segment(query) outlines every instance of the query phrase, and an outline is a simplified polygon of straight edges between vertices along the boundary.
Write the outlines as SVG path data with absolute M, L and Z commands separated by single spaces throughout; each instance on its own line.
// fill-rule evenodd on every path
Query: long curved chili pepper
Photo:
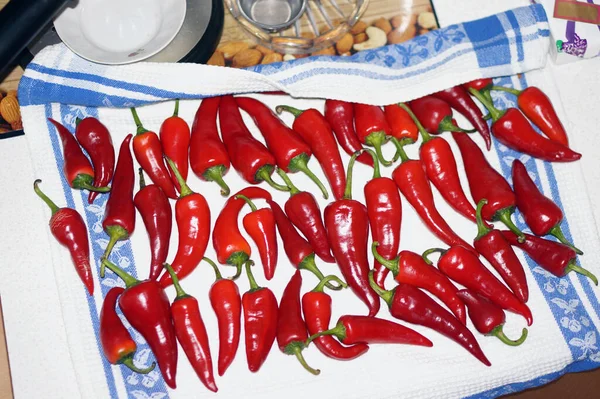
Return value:
M 494 336 L 504 343 L 510 346 L 519 346 L 526 340 L 528 333 L 527 329 L 523 328 L 521 337 L 516 340 L 511 340 L 503 333 L 503 326 L 506 320 L 505 312 L 499 307 L 483 297 L 467 289 L 458 291 L 458 295 L 463 301 L 467 305 L 469 316 L 478 332 L 485 335 Z
M 328 335 L 334 336 L 344 344 L 349 345 L 360 343 L 373 344 L 401 344 L 432 347 L 433 343 L 425 337 L 412 329 L 391 321 L 374 317 L 349 315 L 344 315 L 339 318 L 336 326 L 325 331 L 315 334 L 308 338 L 307 343 L 308 344 L 318 337 Z
M 532 123 L 539 128 L 545 136 L 552 140 L 567 146 L 569 145 L 568 138 L 565 129 L 558 116 L 548 96 L 538 88 L 534 86 L 530 86 L 523 90 L 518 90 L 510 88 L 497 86 L 492 86 L 490 90 L 499 90 L 511 93 L 517 96 L 517 103 L 519 108 Z
M 35 192 L 48 206 L 52 213 L 49 223 L 51 232 L 58 242 L 69 250 L 75 269 L 90 295 L 94 294 L 94 282 L 90 264 L 89 251 L 89 244 L 87 228 L 83 219 L 79 213 L 75 210 L 67 207 L 60 208 L 48 197 L 43 193 L 39 187 L 40 179 L 34 181 L 33 187 Z
M 388 260 L 381 257 L 378 249 L 379 243 L 375 240 L 372 245 L 372 252 L 375 258 L 379 260 L 384 266 L 392 272 L 396 281 L 400 284 L 409 284 L 429 292 L 441 300 L 450 310 L 460 322 L 466 325 L 466 312 L 464 304 L 456 294 L 459 290 L 444 274 L 434 267 L 425 262 L 421 255 L 405 250 L 400 252 L 394 259 Z
M 428 254 L 434 252 L 438 252 L 442 253 L 437 265 L 439 270 L 451 279 L 469 289 L 483 296 L 502 308 L 518 314 L 524 317 L 529 325 L 533 324 L 533 319 L 531 311 L 527 305 L 522 302 L 487 269 L 481 262 L 476 255 L 461 247 L 456 246 L 446 250 L 433 248 L 424 252 L 423 257 L 428 263 L 432 263 L 427 258 Z
M 335 135 L 337 140 L 340 145 L 348 155 L 353 155 L 353 153 L 362 149 L 362 145 L 356 134 L 354 127 L 354 109 L 352 103 L 336 100 L 327 99 L 325 102 L 324 114 L 325 118 L 331 127 Z M 362 154 L 356 160 L 369 166 L 373 166 L 372 160 L 368 154 Z
M 461 114 L 474 126 L 483 138 L 485 142 L 488 152 L 491 148 L 491 136 L 489 127 L 480 109 L 469 94 L 468 90 L 461 86 L 456 86 L 433 94 L 433 96 L 444 101 Z
M 583 275 L 591 279 L 596 286 L 598 285 L 598 280 L 594 274 L 580 266 L 576 265 L 575 262 L 577 255 L 575 251 L 570 247 L 558 242 L 547 240 L 543 238 L 527 234 L 525 234 L 525 242 L 518 241 L 517 237 L 514 233 L 507 231 L 502 231 L 503 236 L 509 241 L 511 245 L 516 246 L 522 250 L 543 269 L 558 277 L 563 277 L 568 273 L 572 271 Z
M 281 191 L 287 191 L 287 187 L 274 182 L 271 177 L 274 171 L 276 162 L 275 158 L 263 144 L 254 138 L 246 126 L 243 120 L 236 101 L 233 96 L 230 95 L 221 97 L 219 108 L 219 122 L 221 130 L 221 136 L 234 169 L 248 182 L 252 184 L 257 184 L 263 181 L 267 182 L 271 187 Z
M 239 345 L 241 325 L 241 297 L 236 283 L 232 280 L 222 278 L 221 274 L 216 264 L 211 260 L 207 258 L 202 258 L 215 270 L 216 279 L 209 291 L 209 300 L 217 318 L 219 335 L 219 345 L 218 372 L 219 376 L 223 375 L 234 359 Z
M 184 181 L 187 181 L 188 171 L 188 155 L 190 144 L 190 129 L 185 120 L 178 116 L 179 108 L 179 99 L 176 99 L 174 112 L 172 116 L 163 121 L 159 131 L 159 135 L 163 153 L 167 158 L 171 159 L 177 168 Z M 180 192 L 180 185 L 172 169 L 169 168 L 171 179 L 176 189 Z
M 166 384 L 174 390 L 176 387 L 176 377 L 178 352 L 175 331 L 173 325 L 169 300 L 163 289 L 157 281 L 149 280 L 139 281 L 129 274 L 111 262 L 105 259 L 101 263 L 124 281 L 126 288 L 119 298 L 119 306 L 125 317 L 134 329 L 141 334 L 148 344 L 153 352 Z
M 308 145 L 321 166 L 324 173 L 330 185 L 335 199 L 340 199 L 343 197 L 345 185 L 345 171 L 337 144 L 330 126 L 324 116 L 317 110 L 313 108 L 305 110 L 301 110 L 285 105 L 279 105 L 275 110 L 279 114 L 284 111 L 290 112 L 295 118 L 292 128 Z
M 572 162 L 580 159 L 582 155 L 572 150 L 568 147 L 556 141 L 553 141 L 537 133 L 522 112 L 516 108 L 510 108 L 504 111 L 497 110 L 491 101 L 478 91 L 470 89 L 471 93 L 488 109 L 493 121 L 491 128 L 491 132 L 500 142 L 508 147 L 518 151 L 549 162 Z
M 285 251 L 288 258 L 294 267 L 301 270 L 307 270 L 314 274 L 319 280 L 323 280 L 324 276 L 315 263 L 315 254 L 313 249 L 307 241 L 298 233 L 293 225 L 279 205 L 271 200 L 267 200 L 273 212 L 279 233 L 282 239 Z M 340 285 L 333 285 L 327 282 L 326 286 L 330 289 L 335 290 L 340 290 L 344 287 Z
M 77 117 L 75 135 L 79 143 L 89 155 L 93 166 L 94 179 L 93 183 L 94 187 L 103 187 L 107 186 L 113 177 L 115 162 L 115 152 L 111 136 L 108 130 L 98 119 L 91 117 L 87 117 L 82 120 Z M 96 191 L 90 191 L 88 198 L 88 203 L 92 204 L 99 193 Z
M 477 207 L 477 221 L 478 233 L 474 241 L 474 247 L 492 266 L 500 275 L 504 281 L 519 300 L 525 304 L 528 300 L 529 293 L 526 275 L 522 265 L 511 246 L 499 230 L 493 229 L 486 226 L 481 216 L 481 211 L 487 200 L 482 198 Z
M 242 297 L 246 353 L 248 367 L 251 372 L 257 372 L 265 361 L 275 340 L 277 331 L 278 321 L 278 306 L 276 297 L 269 288 L 258 286 L 252 274 L 251 269 L 253 262 L 248 260 L 245 265 L 250 288 Z
M 370 272 L 369 277 L 370 284 L 388 305 L 392 316 L 400 320 L 430 328 L 449 338 L 459 344 L 480 361 L 487 366 L 492 365 L 483 352 L 476 339 L 466 326 L 458 321 L 455 317 L 422 291 L 420 289 L 409 284 L 400 284 L 391 291 L 383 290 L 375 283 L 372 276 L 372 272 Z
M 244 200 L 235 198 L 235 195 L 226 202 L 215 223 L 212 234 L 213 247 L 216 253 L 218 262 L 222 264 L 227 264 L 236 267 L 236 273 L 234 279 L 238 277 L 241 273 L 243 264 L 250 259 L 251 253 L 250 245 L 240 232 L 238 225 L 238 217 L 241 210 L 246 203 Z M 271 194 L 259 187 L 248 187 L 235 194 L 242 195 L 251 199 L 264 199 L 268 201 L 272 199 Z
M 155 132 L 145 129 L 142 124 L 135 108 L 131 108 L 132 115 L 137 128 L 137 132 L 133 139 L 133 151 L 138 162 L 143 169 L 149 176 L 153 183 L 159 186 L 169 198 L 176 199 L 177 195 L 175 188 L 163 159 L 163 148 L 159 137 Z
M 550 199 L 544 196 L 531 178 L 522 162 L 515 158 L 512 167 L 513 188 L 516 198 L 516 204 L 522 215 L 526 223 L 534 234 L 539 236 L 550 235 L 554 236 L 562 243 L 572 248 L 578 254 L 582 256 L 583 252 L 575 247 L 567 240 L 562 231 L 560 225 L 564 216 L 562 210 Z
M 102 225 L 105 232 L 109 237 L 109 242 L 101 259 L 108 259 L 113 248 L 117 241 L 127 240 L 133 232 L 135 228 L 135 208 L 133 200 L 133 196 L 135 177 L 132 155 L 129 146 L 133 136 L 130 134 L 125 137 L 120 147 L 118 159 L 112 184 L 113 188 L 106 203 L 104 217 Z M 102 262 L 100 273 L 100 277 L 104 278 L 104 265 Z
M 306 238 L 316 255 L 326 262 L 335 263 L 335 260 L 331 253 L 331 247 L 328 240 L 327 233 L 322 220 L 320 208 L 314 196 L 310 193 L 305 191 L 301 192 L 291 181 L 284 171 L 278 168 L 278 173 L 285 183 L 290 189 L 290 197 L 285 205 L 285 210 L 288 218 L 302 233 Z
M 448 103 L 432 95 L 429 95 L 410 101 L 408 105 L 417 118 L 429 133 L 434 134 L 439 134 L 445 132 L 451 132 L 456 131 L 468 133 L 466 132 L 472 132 L 458 127 L 453 119 L 452 109 Z
M 373 178 L 364 186 L 364 193 L 372 239 L 380 243 L 379 254 L 385 259 L 391 259 L 395 257 L 399 250 L 402 215 L 402 204 L 398 189 L 394 181 L 390 178 L 381 176 L 378 159 L 372 150 L 363 150 L 368 152 L 373 159 L 374 169 Z M 385 280 L 390 270 L 375 258 L 373 267 L 376 282 L 380 287 L 384 288 Z
M 378 158 L 382 165 L 389 166 L 393 163 L 384 159 L 381 148 L 391 137 L 392 130 L 387 121 L 383 110 L 378 106 L 355 103 L 354 107 L 355 127 L 357 136 L 362 144 L 374 147 Z M 398 144 L 394 137 L 392 142 L 397 148 Z M 394 156 L 394 160 L 398 159 Z
M 485 221 L 500 221 L 521 238 L 523 234 L 512 221 L 511 216 L 516 206 L 516 200 L 515 195 L 505 178 L 490 165 L 484 154 L 474 141 L 466 134 L 453 132 L 452 135 L 458 146 L 461 154 L 472 198 L 477 205 L 482 199 L 487 199 L 488 203 L 482 208 L 482 215 Z
M 348 167 L 347 184 L 344 199 L 335 201 L 326 207 L 324 213 L 324 220 L 333 254 L 346 281 L 358 298 L 367 305 L 369 316 L 375 316 L 380 308 L 380 300 L 376 294 L 369 285 L 367 278 L 369 267 L 367 244 L 369 232 L 369 222 L 367 208 L 359 202 L 351 198 L 352 171 L 358 152 L 351 157 Z
M 270 281 L 273 278 L 277 264 L 278 251 L 275 219 L 271 208 L 264 208 L 258 209 L 251 199 L 243 195 L 238 194 L 234 198 L 244 200 L 251 209 L 251 212 L 245 215 L 243 219 L 243 224 L 244 228 L 258 247 L 260 257 L 264 272 L 265 278 Z
M 100 323 L 99 332 L 101 345 L 106 359 L 113 365 L 124 365 L 134 372 L 142 374 L 147 374 L 155 368 L 156 364 L 154 361 L 148 368 L 141 369 L 135 366 L 133 358 L 137 350 L 137 345 L 119 317 L 115 309 L 118 297 L 126 290 L 120 287 L 114 287 L 107 293 L 102 306 L 100 316 Z
M 400 145 L 399 149 L 402 162 L 393 172 L 392 177 L 400 191 L 417 212 L 422 220 L 433 234 L 445 243 L 449 245 L 461 245 L 470 250 L 474 251 L 470 245 L 456 234 L 440 214 L 435 206 L 433 194 L 423 164 L 420 160 L 410 160 Z
M 140 189 L 136 194 L 134 198 L 134 203 L 143 220 L 150 242 L 150 246 L 151 258 L 149 279 L 156 280 L 160 275 L 163 270 L 163 264 L 166 260 L 168 254 L 170 239 L 172 228 L 172 213 L 170 204 L 168 199 L 164 193 L 158 186 L 153 184 L 146 186 L 142 168 L 139 169 L 140 183 Z
M 213 374 L 213 367 L 208 336 L 204 322 L 202 319 L 197 299 L 187 293 L 183 290 L 175 273 L 169 264 L 165 263 L 165 267 L 172 279 L 176 292 L 176 296 L 171 305 L 171 313 L 176 336 L 178 341 L 181 345 L 192 367 L 203 384 L 212 392 L 217 392 L 218 390 Z
M 302 350 L 307 346 L 306 340 L 308 339 L 307 327 L 302 316 L 300 293 L 302 282 L 302 278 L 300 270 L 296 270 L 283 292 L 279 309 L 279 315 L 277 327 L 277 342 L 280 349 L 284 354 L 296 356 L 301 365 L 309 372 L 314 375 L 320 374 L 320 370 L 314 369 L 307 364 L 302 354 Z
M 221 189 L 221 193 L 224 197 L 229 195 L 230 189 L 223 178 L 230 168 L 230 161 L 229 156 L 225 147 L 219 136 L 217 125 L 217 118 L 221 96 L 203 99 L 195 115 L 191 130 L 189 156 L 190 166 L 193 172 L 200 178 L 207 181 L 213 181 L 218 184 Z
M 406 111 L 405 109 L 396 104 L 392 104 L 384 107 L 384 111 L 386 119 L 391 129 L 390 135 L 406 143 L 413 143 L 417 141 L 419 134 L 417 126 L 411 117 Z
M 472 88 L 479 91 L 483 91 L 492 87 L 493 83 L 493 79 L 491 78 L 480 78 L 482 79 L 478 79 L 462 84 L 462 87 L 466 89 L 464 90 L 468 90 Z
M 306 142 L 293 130 L 283 123 L 279 117 L 269 108 L 261 102 L 255 99 L 247 97 L 236 97 L 236 101 L 239 107 L 245 111 L 251 116 L 265 140 L 268 149 L 274 155 L 278 167 L 289 173 L 301 172 L 308 176 L 319 188 L 323 194 L 324 198 L 328 199 L 328 192 L 320 180 L 308 167 L 308 163 L 312 155 L 310 144 Z
M 111 187 L 94 187 L 94 171 L 90 162 L 83 152 L 74 136 L 60 123 L 50 118 L 47 119 L 55 126 L 60 137 L 63 149 L 63 154 L 64 162 L 63 169 L 65 177 L 70 187 L 77 189 L 83 189 L 91 191 L 106 192 L 110 191 Z
M 305 293 L 302 298 L 302 310 L 308 331 L 311 336 L 329 329 L 329 325 L 332 311 L 331 307 L 332 303 L 331 297 L 322 290 L 330 280 L 336 280 L 339 284 L 344 284 L 336 276 L 327 276 L 311 291 Z M 329 335 L 324 335 L 317 338 L 313 341 L 319 350 L 328 357 L 338 360 L 351 360 L 360 356 L 369 350 L 369 346 L 364 343 L 359 343 L 349 346 L 345 346 L 341 344 Z
M 173 161 L 166 157 L 166 159 L 169 165 L 179 182 L 181 188 L 180 195 L 175 204 L 175 217 L 177 224 L 179 241 L 178 244 L 178 250 L 172 263 L 172 267 L 180 280 L 189 275 L 198 265 L 203 258 L 208 244 L 210 234 L 211 218 L 209 206 L 205 198 L 202 194 L 192 191 L 183 179 Z M 168 272 L 162 275 L 159 281 L 162 287 L 167 287 L 173 283 L 172 279 Z

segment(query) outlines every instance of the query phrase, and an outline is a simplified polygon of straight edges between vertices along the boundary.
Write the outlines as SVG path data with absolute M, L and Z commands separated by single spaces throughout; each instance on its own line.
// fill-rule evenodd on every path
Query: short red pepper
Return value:
M 382 146 L 390 140 L 392 130 L 387 121 L 383 110 L 378 106 L 355 103 L 354 107 L 355 127 L 357 135 L 361 143 L 374 147 L 380 162 L 385 166 L 389 166 L 393 163 L 384 159 L 382 152 Z M 394 137 L 392 141 L 397 147 L 397 142 Z
M 179 100 L 175 99 L 175 109 L 173 115 L 165 120 L 160 127 L 159 135 L 164 155 L 173 161 L 184 181 L 187 181 L 188 171 L 188 155 L 190 144 L 190 129 L 185 120 L 178 116 L 179 108 Z M 180 191 L 180 185 L 172 169 L 169 168 L 171 179 L 177 190 Z
M 453 119 L 452 107 L 445 101 L 432 95 L 428 95 L 409 102 L 410 109 L 413 111 L 417 118 L 423 125 L 428 132 L 432 134 L 440 134 L 444 132 L 471 132 L 470 130 L 466 130 L 458 127 Z
M 408 143 L 413 143 L 417 141 L 419 134 L 417 126 L 406 110 L 397 104 L 392 104 L 384 107 L 384 111 L 386 119 L 391 129 L 390 135 L 403 142 Z
M 476 90 L 482 91 L 488 89 L 490 89 L 493 84 L 493 79 L 491 78 L 480 78 L 482 79 L 477 79 L 463 84 L 462 87 L 469 91 L 470 88 L 474 88 Z

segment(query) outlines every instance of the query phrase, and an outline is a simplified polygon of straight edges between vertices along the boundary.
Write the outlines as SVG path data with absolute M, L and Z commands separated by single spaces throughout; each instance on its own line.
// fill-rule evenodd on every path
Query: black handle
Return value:
M 15 59 L 21 52 L 62 9 L 68 3 L 73 0 L 11 0 L 7 4 L 0 12 L 0 27 L 4 27 L 0 32 L 0 74 L 8 67 L 12 66 Z

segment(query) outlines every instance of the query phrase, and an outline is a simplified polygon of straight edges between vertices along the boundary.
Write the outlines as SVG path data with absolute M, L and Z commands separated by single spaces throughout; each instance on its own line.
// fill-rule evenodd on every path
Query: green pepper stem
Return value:
M 559 225 L 558 224 L 552 228 L 547 234 L 549 234 L 557 238 L 563 244 L 568 246 L 572 249 L 579 255 L 583 255 L 583 252 L 576 247 L 567 240 Z
M 221 189 L 220 194 L 225 197 L 229 196 L 230 192 L 230 188 L 229 187 L 224 180 L 223 175 L 226 173 L 227 169 L 224 165 L 217 165 L 207 169 L 202 176 L 208 181 L 213 181 L 217 183 Z
M 211 258 L 203 257 L 202 260 L 209 264 L 213 269 L 215 273 L 216 279 L 215 281 L 221 280 L 223 278 L 218 267 L 215 262 L 210 259 Z
M 476 220 L 478 232 L 475 241 L 477 241 L 482 238 L 492 230 L 491 228 L 487 227 L 482 217 L 482 210 L 484 206 L 488 203 L 487 199 L 482 199 L 477 203 L 476 214 Z
M 277 105 L 276 110 L 277 114 L 281 114 L 282 112 L 286 111 L 290 113 L 296 118 L 300 116 L 304 111 L 287 105 Z
M 108 259 L 117 241 L 123 240 L 127 238 L 129 234 L 123 227 L 116 225 L 108 226 L 105 230 L 109 237 L 109 241 L 105 251 L 100 260 Z M 105 272 L 104 263 L 101 263 L 100 276 L 102 278 L 104 278 Z
M 305 370 L 309 372 L 314 375 L 320 375 L 320 370 L 310 367 L 307 363 L 303 356 L 302 352 L 306 345 L 301 341 L 293 341 L 287 345 L 283 350 L 284 353 L 290 355 L 295 355 L 298 360 Z
M 236 274 L 228 279 L 232 280 L 236 280 L 241 275 L 243 266 L 249 259 L 249 255 L 242 251 L 239 251 L 234 253 L 228 258 L 226 263 L 235 267 L 236 267 Z
M 494 107 L 493 102 L 490 97 L 483 94 L 477 90 L 473 88 L 469 88 L 469 92 L 481 102 L 488 111 L 492 118 L 493 122 L 495 122 L 499 119 L 504 115 L 505 111 L 501 111 Z
M 136 135 L 140 135 L 144 133 L 148 132 L 148 130 L 144 128 L 135 108 L 133 107 L 131 108 L 130 109 L 135 123 L 137 128 Z
M 300 191 L 293 183 L 289 177 L 286 172 L 279 168 L 276 168 L 276 171 L 279 176 L 283 179 L 285 184 L 288 186 L 290 193 L 291 197 L 292 196 L 301 192 Z
M 152 371 L 155 367 L 157 362 L 153 362 L 149 367 L 141 369 L 136 366 L 135 365 L 133 361 L 133 355 L 131 354 L 123 358 L 122 358 L 118 364 L 121 364 L 127 367 L 132 371 L 136 373 L 143 374 L 147 374 Z
M 446 131 L 453 132 L 472 133 L 476 132 L 476 129 L 465 129 L 461 128 L 452 121 L 452 117 L 450 116 L 446 116 L 448 117 L 443 118 L 438 127 L 438 132 L 441 133 Z
M 379 159 L 374 151 L 366 148 L 362 150 L 359 150 L 361 153 L 366 152 L 372 157 L 373 161 L 373 167 L 374 169 L 372 179 L 380 178 L 381 176 L 379 163 Z
M 354 152 L 351 157 L 348 164 L 347 174 L 346 181 L 346 185 L 344 193 L 344 199 L 352 199 L 352 187 L 353 169 L 356 159 L 362 152 L 363 151 L 359 150 L 355 152 Z
M 82 119 L 78 117 L 77 116 L 75 124 L 77 128 L 79 125 L 82 121 Z
M 139 179 L 140 189 L 141 190 L 146 187 L 145 179 L 143 170 L 140 166 L 140 168 L 138 168 Z
M 288 192 L 291 190 L 286 186 L 281 185 L 273 181 L 271 177 L 271 174 L 273 170 L 273 166 L 269 165 L 264 165 L 256 172 L 255 179 L 258 181 L 264 181 L 272 187 L 279 191 Z
M 179 107 L 179 99 L 176 99 L 175 102 L 175 106 L 174 110 L 173 117 L 178 117 Z
M 387 166 L 392 165 L 392 161 L 387 161 L 383 156 L 382 149 L 382 145 L 386 143 L 388 138 L 384 131 L 377 131 L 369 134 L 365 139 L 365 144 L 374 147 L 376 153 L 378 158 L 382 165 Z
M 383 289 L 377 285 L 374 279 L 374 271 L 370 269 L 368 277 L 370 285 L 377 295 L 381 297 L 388 305 L 389 306 L 391 306 L 392 301 L 394 293 L 394 291 L 390 291 Z
M 315 262 L 315 254 L 311 253 L 304 258 L 298 265 L 297 268 L 302 270 L 306 270 L 312 272 L 321 282 L 325 277 L 317 266 Z M 329 283 L 331 282 L 326 282 L 325 286 L 331 290 L 338 291 L 344 289 L 346 285 L 344 283 L 340 284 L 336 282 L 336 285 Z
M 444 253 L 448 251 L 447 250 L 440 248 L 431 248 L 423 252 L 422 257 L 427 264 L 431 265 L 434 263 L 427 257 L 430 255 L 434 253 L 440 253 L 441 255 L 446 254 Z
M 258 290 L 262 288 L 257 283 L 252 273 L 251 268 L 254 264 L 253 260 L 248 260 L 245 264 L 246 273 L 249 281 L 250 287 L 250 288 L 249 292 L 253 292 Z
M 423 139 L 423 143 L 425 143 L 431 140 L 432 138 L 431 136 L 426 130 L 418 119 L 414 113 L 406 103 L 398 103 L 398 107 L 399 106 L 408 113 L 411 118 L 417 127 Z
M 309 337 L 305 342 L 305 346 L 309 346 L 311 342 L 320 337 L 328 335 L 332 335 L 336 337 L 341 341 L 346 337 L 346 330 L 343 323 L 338 322 L 335 327 L 314 334 Z
M 500 86 L 492 86 L 486 90 L 491 90 L 502 91 L 510 93 L 518 97 L 522 92 L 521 90 L 517 90 L 517 89 Z
M 324 277 L 312 291 L 313 292 L 323 292 L 324 289 L 330 281 L 335 281 L 341 286 L 346 289 L 347 285 L 346 283 L 345 283 L 336 276 L 334 275 L 327 275 L 329 276 Z
M 587 277 L 592 280 L 593 283 L 597 286 L 598 286 L 598 280 L 596 276 L 592 273 L 586 269 L 580 266 L 576 265 L 572 262 L 569 263 L 565 269 L 565 271 L 564 275 L 565 275 L 571 271 L 581 274 Z
M 236 199 L 240 199 L 246 202 L 250 207 L 252 212 L 254 212 L 258 210 L 256 206 L 253 202 L 252 200 L 245 196 L 240 194 L 239 194 L 235 196 Z
M 43 182 L 42 181 L 41 179 L 36 179 L 33 185 L 35 193 L 47 204 L 50 209 L 52 213 L 52 215 L 56 214 L 60 209 L 50 198 L 43 193 L 39 187 L 39 183 Z
M 168 272 L 171 277 L 174 286 L 176 291 L 176 296 L 175 300 L 181 299 L 189 296 L 182 288 L 178 279 L 177 275 L 169 263 L 163 263 L 163 266 Z
M 495 219 L 501 222 L 511 231 L 518 237 L 517 239 L 519 243 L 524 243 L 526 238 L 524 234 L 514 223 L 511 218 L 512 212 L 513 212 L 511 208 L 506 208 L 497 212 L 494 218 Z
M 404 145 L 413 143 L 413 141 L 409 139 L 397 140 L 398 139 L 392 137 L 391 140 L 394 145 L 395 145 L 396 149 L 396 153 L 394 157 L 394 162 L 398 160 L 396 159 L 401 159 L 401 163 L 403 163 L 410 160 L 404 149 Z
M 291 160 L 288 165 L 288 170 L 291 172 L 295 172 L 299 171 L 302 172 L 310 178 L 319 188 L 323 195 L 324 199 L 328 199 L 329 197 L 328 191 L 318 177 L 312 172 L 308 166 L 309 157 L 306 153 L 302 153 Z
M 399 270 L 399 258 L 397 258 L 390 260 L 384 258 L 378 253 L 377 248 L 381 243 L 374 241 L 371 247 L 374 258 L 381 264 L 391 271 L 394 276 L 398 274 Z
M 110 270 L 115 273 L 118 277 L 122 279 L 128 288 L 141 282 L 140 281 L 113 263 L 105 259 L 101 259 L 102 266 L 106 266 Z
M 518 346 L 522 344 L 526 339 L 528 335 L 528 330 L 524 327 L 522 331 L 521 337 L 516 340 L 511 340 L 504 334 L 503 330 L 503 326 L 504 325 L 500 324 L 491 331 L 488 335 L 492 335 L 496 337 L 501 341 L 506 344 L 510 346 Z
M 178 198 L 182 198 L 189 195 L 194 194 L 194 193 L 187 184 L 185 180 L 184 180 L 175 164 L 169 157 L 166 156 L 164 157 L 170 167 L 172 171 L 175 175 L 178 182 L 180 186 L 180 197 Z
M 110 191 L 110 187 L 106 186 L 102 187 L 97 187 L 93 186 L 93 176 L 86 174 L 78 174 L 71 183 L 71 186 L 76 189 L 79 189 L 91 191 L 105 193 Z

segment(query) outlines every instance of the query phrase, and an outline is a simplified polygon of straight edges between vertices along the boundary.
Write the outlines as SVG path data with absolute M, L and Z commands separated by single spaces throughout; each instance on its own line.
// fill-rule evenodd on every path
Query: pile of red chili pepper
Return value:
M 456 342 L 487 367 L 491 365 L 469 326 L 468 318 L 481 335 L 493 335 L 512 347 L 525 342 L 527 329 L 514 341 L 503 333 L 507 310 L 523 317 L 528 326 L 533 323 L 526 272 L 514 248 L 519 248 L 546 271 L 560 278 L 573 270 L 599 283 L 594 275 L 576 263 L 582 253 L 561 231 L 562 211 L 551 199 L 543 195 L 520 160 L 512 162 L 512 186 L 489 162 L 480 146 L 470 136 L 471 130 L 458 126 L 452 112 L 461 113 L 481 136 L 488 151 L 494 140 L 523 153 L 548 162 L 570 162 L 582 156 L 570 148 L 566 133 L 548 97 L 535 86 L 521 91 L 493 85 L 492 79 L 481 79 L 408 102 L 382 107 L 327 100 L 323 112 L 314 108 L 303 110 L 280 104 L 275 112 L 255 98 L 227 96 L 203 99 L 191 126 L 178 115 L 179 103 L 157 133 L 145 128 L 135 109 L 131 109 L 136 133 L 123 139 L 116 159 L 109 130 L 95 118 L 78 119 L 75 135 L 53 119 L 64 150 L 64 175 L 71 188 L 90 190 L 89 203 L 100 193 L 109 193 L 102 225 L 109 241 L 100 261 L 102 278 L 106 267 L 125 283 L 108 291 L 101 309 L 99 334 L 106 360 L 145 374 L 158 367 L 167 385 L 175 389 L 179 343 L 201 382 L 211 391 L 217 391 L 208 332 L 203 319 L 210 310 L 200 309 L 198 300 L 183 290 L 181 282 L 204 261 L 213 268 L 216 278 L 207 295 L 217 319 L 219 347 L 216 370 L 221 377 L 236 358 L 243 324 L 246 359 L 250 372 L 257 372 L 267 360 L 275 340 L 282 353 L 296 357 L 304 369 L 316 375 L 321 371 L 310 366 L 303 352 L 313 343 L 326 357 L 347 361 L 363 355 L 372 344 L 400 344 L 432 347 L 434 342 L 407 326 L 379 317 L 382 298 L 391 316 L 403 322 L 429 328 Z M 75 268 L 90 295 L 95 291 L 85 222 L 75 209 L 60 208 L 41 191 L 37 179 L 33 189 L 51 209 L 50 230 L 57 240 L 69 249 Z M 141 216 L 150 244 L 149 277 L 139 281 L 110 260 L 114 245 L 134 233 L 137 211 Z M 406 207 L 404 199 L 445 248 L 434 247 L 421 254 L 401 248 L 401 225 Z M 334 199 L 322 210 L 314 194 L 297 187 L 288 173 L 304 172 L 328 199 L 328 189 L 307 164 L 313 155 L 321 167 Z M 188 165 L 198 178 L 217 183 L 223 196 L 228 197 L 218 215 L 212 215 L 204 194 L 192 190 L 187 183 Z M 473 236 L 461 238 L 438 211 L 432 185 L 453 210 L 473 223 Z M 280 256 L 278 234 L 290 264 L 296 269 L 279 300 L 267 283 L 277 274 Z M 150 365 L 135 365 L 136 343 L 116 312 L 117 307 L 147 342 L 157 362 Z M 335 292 L 348 287 L 365 305 L 331 323 Z M 364 203 L 352 197 L 353 171 L 355 160 L 373 169 L 372 177 L 364 187 Z M 518 108 L 496 109 L 490 92 L 499 89 L 517 95 Z M 232 167 L 250 185 L 231 195 L 226 176 Z M 469 190 L 461 182 L 457 160 L 443 132 L 450 132 L 462 159 Z M 211 238 L 218 263 L 234 267 L 230 277 L 224 278 L 217 264 L 205 256 Z M 178 235 L 177 251 L 168 264 L 169 246 L 174 218 Z M 264 183 L 290 196 L 280 205 L 267 190 L 256 185 Z M 512 220 L 515 210 L 519 211 L 532 234 L 523 233 Z M 382 147 L 390 141 L 396 150 L 392 160 L 384 159 Z M 236 281 L 243 272 L 250 288 L 242 296 Z M 291 128 L 277 115 L 285 110 L 295 117 Z M 411 160 L 404 147 L 417 144 L 419 157 Z M 398 161 L 390 177 L 382 176 L 380 165 L 389 166 Z M 303 269 L 315 277 L 317 282 L 303 285 Z M 139 191 L 135 189 L 134 155 L 139 165 Z M 173 284 L 177 295 L 171 302 L 164 289 Z M 257 126 L 248 128 L 240 111 L 246 112 Z M 335 276 L 330 266 L 317 263 L 337 263 L 342 278 Z M 345 168 L 338 144 L 351 158 Z M 501 222 L 509 230 L 498 230 L 492 222 Z M 486 118 L 475 100 L 479 100 L 490 116 Z M 239 218 L 252 245 L 238 228 Z M 440 253 L 435 265 L 430 257 L 433 253 Z M 265 142 L 256 138 L 252 130 L 260 132 Z M 390 270 L 395 283 L 386 279 Z M 257 284 L 262 276 L 267 285 Z

